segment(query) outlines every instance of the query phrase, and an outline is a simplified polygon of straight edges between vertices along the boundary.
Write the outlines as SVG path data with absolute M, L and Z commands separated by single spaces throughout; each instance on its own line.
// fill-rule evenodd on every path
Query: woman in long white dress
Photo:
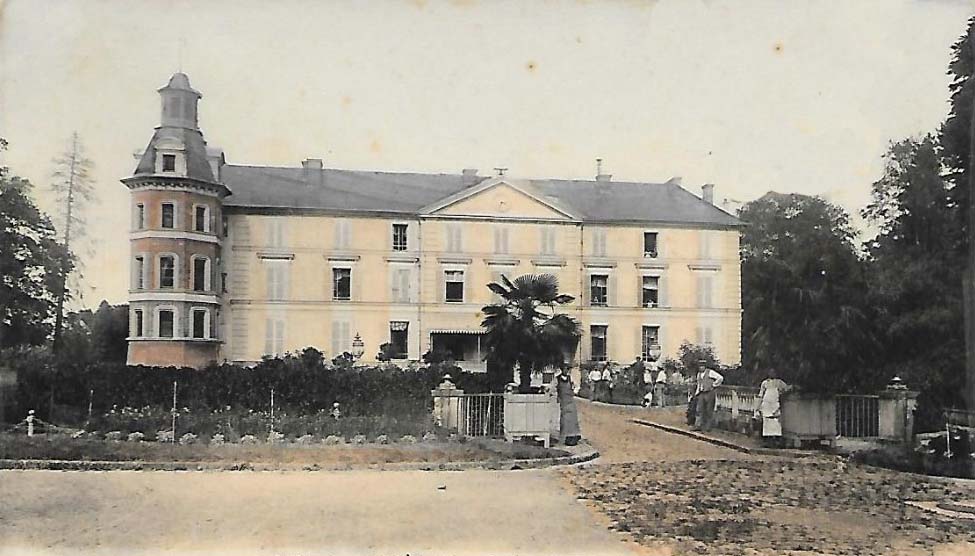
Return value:
M 780 396 L 791 388 L 778 377 L 775 369 L 769 369 L 767 378 L 761 383 L 759 395 L 759 405 L 755 415 L 762 418 L 762 432 L 763 440 L 766 445 L 780 445 L 782 436 Z

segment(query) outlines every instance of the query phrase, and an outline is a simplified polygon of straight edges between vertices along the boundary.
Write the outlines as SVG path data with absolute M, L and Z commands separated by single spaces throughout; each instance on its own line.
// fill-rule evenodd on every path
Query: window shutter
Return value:
M 669 307 L 668 290 L 666 277 L 663 275 L 661 275 L 658 280 L 658 298 L 660 307 Z
M 264 354 L 269 355 L 273 354 L 273 323 L 272 319 L 268 318 L 266 320 L 265 333 L 265 337 Z
M 635 305 L 637 307 L 643 307 L 643 291 L 644 281 L 647 276 L 641 275 L 637 278 L 636 298 Z
M 354 268 L 349 268 L 350 292 L 350 301 L 362 301 L 361 296 L 362 289 L 361 284 L 362 281 Z
M 340 328 L 341 323 L 338 321 L 333 321 L 331 329 L 331 357 L 335 358 L 343 352 L 340 348 L 340 337 L 341 333 Z
M 445 282 L 445 271 L 442 267 L 438 271 L 438 282 L 437 280 L 438 288 L 438 300 L 442 303 L 446 301 Z
M 391 289 L 390 300 L 393 302 L 401 302 L 403 299 L 401 269 L 395 269 L 390 273 L 389 280 L 390 278 Z
M 581 293 L 581 300 L 583 306 L 590 306 L 591 290 L 592 278 L 590 274 L 586 274 L 585 277 L 586 279 L 583 286 Z
M 635 328 L 636 336 L 634 358 L 637 356 L 643 356 L 643 327 L 644 326 L 640 325 Z M 636 379 L 639 380 L 639 377 Z
M 401 269 L 400 274 L 401 282 L 400 286 L 402 298 L 404 302 L 412 302 L 412 290 L 411 286 L 412 278 L 412 273 L 411 269 Z
M 283 319 L 276 319 L 275 342 L 275 353 L 284 353 L 284 331 L 285 323 Z
M 709 275 L 703 277 L 703 297 L 704 303 L 703 307 L 709 308 L 713 308 L 713 277 Z
M 617 285 L 618 281 L 615 273 L 610 273 L 609 277 L 607 281 L 608 292 L 607 301 L 609 306 L 618 306 Z

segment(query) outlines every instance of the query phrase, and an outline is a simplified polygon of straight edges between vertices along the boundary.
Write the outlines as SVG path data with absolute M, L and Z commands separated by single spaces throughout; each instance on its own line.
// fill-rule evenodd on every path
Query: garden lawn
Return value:
M 211 445 L 202 444 L 178 445 L 149 442 L 134 442 L 71 438 L 57 435 L 28 437 L 21 435 L 2 434 L 0 438 L 0 459 L 25 460 L 124 461 L 159 462 L 237 463 L 332 467 L 361 466 L 390 463 L 405 463 L 490 462 L 506 460 L 558 457 L 568 455 L 562 451 L 527 445 L 516 445 L 494 440 L 485 440 L 438 442 L 420 442 L 415 444 L 311 445 L 282 444 L 278 445 L 264 444 L 243 445 L 237 444 Z

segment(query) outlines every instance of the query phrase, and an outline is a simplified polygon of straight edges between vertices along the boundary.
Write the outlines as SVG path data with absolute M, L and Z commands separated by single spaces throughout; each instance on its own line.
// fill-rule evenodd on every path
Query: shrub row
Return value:
M 18 421 L 32 408 L 40 418 L 62 425 L 80 426 L 88 420 L 89 406 L 93 420 L 118 408 L 151 408 L 168 412 L 173 404 L 173 390 L 176 383 L 176 406 L 196 415 L 229 408 L 257 413 L 270 413 L 270 392 L 274 390 L 275 412 L 307 416 L 330 410 L 337 401 L 344 416 L 380 416 L 410 425 L 377 423 L 367 430 L 389 425 L 391 434 L 407 429 L 411 432 L 429 414 L 431 401 L 430 392 L 449 372 L 458 386 L 470 392 L 487 391 L 487 375 L 463 373 L 449 364 L 436 364 L 405 369 L 390 365 L 371 367 L 327 364 L 317 350 L 308 348 L 299 353 L 262 361 L 254 367 L 219 365 L 200 370 L 186 368 L 130 366 L 108 363 L 77 365 L 67 362 L 56 363 L 49 354 L 35 350 L 3 354 L 18 377 L 18 388 L 6 420 Z M 294 427 L 327 432 L 323 423 L 296 423 Z M 215 425 L 200 423 L 201 433 L 209 433 Z M 241 416 L 241 427 L 252 426 Z

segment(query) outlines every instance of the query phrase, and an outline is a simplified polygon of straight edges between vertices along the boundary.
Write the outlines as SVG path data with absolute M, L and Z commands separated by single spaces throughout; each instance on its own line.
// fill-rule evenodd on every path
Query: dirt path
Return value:
M 613 463 L 643 461 L 661 462 L 702 459 L 711 460 L 719 459 L 746 460 L 754 458 L 743 453 L 648 427 L 632 423 L 629 419 L 645 417 L 648 410 L 635 406 L 614 406 L 577 399 L 582 433 L 600 453 L 599 463 Z
M 302 554 L 412 554 L 633 554 L 634 548 L 600 524 L 551 471 L 383 472 L 76 472 L 0 471 L 0 555 L 27 554 Z

